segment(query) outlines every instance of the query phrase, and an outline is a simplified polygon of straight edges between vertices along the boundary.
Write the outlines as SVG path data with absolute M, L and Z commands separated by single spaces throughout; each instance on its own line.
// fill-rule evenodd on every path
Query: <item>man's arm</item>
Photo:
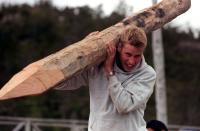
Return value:
M 74 90 L 80 88 L 82 86 L 87 86 L 88 82 L 88 71 L 86 70 L 74 76 L 70 79 L 67 80 L 63 82 L 54 88 L 54 89 L 59 90 Z
M 115 75 L 109 77 L 109 83 L 108 87 L 109 89 L 109 93 L 114 104 L 119 113 L 127 113 L 136 110 L 142 106 L 144 106 L 153 92 L 153 88 L 155 83 L 156 75 L 153 69 L 149 71 L 151 72 L 145 72 L 142 77 L 142 79 L 138 78 L 136 79 L 138 80 L 133 80 L 125 87 L 122 86 L 120 81 L 119 81 Z
M 105 61 L 104 62 L 104 70 L 106 74 L 107 78 L 111 75 L 113 75 L 113 68 L 116 55 L 116 46 L 115 41 L 117 40 L 109 42 L 112 44 L 108 44 L 107 48 L 106 52 L 107 50 L 107 56 Z

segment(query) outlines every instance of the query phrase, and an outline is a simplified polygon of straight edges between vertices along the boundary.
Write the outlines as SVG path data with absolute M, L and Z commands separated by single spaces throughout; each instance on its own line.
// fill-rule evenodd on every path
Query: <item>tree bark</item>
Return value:
M 96 64 L 101 62 L 105 59 L 106 53 L 106 45 L 110 41 L 115 40 L 126 28 L 130 28 L 134 26 L 140 27 L 142 29 L 147 33 L 151 31 L 156 30 L 176 17 L 189 9 L 191 2 L 190 0 L 163 0 L 163 1 L 149 8 L 143 10 L 123 20 L 115 25 L 108 28 L 100 32 L 96 35 L 87 37 L 84 39 L 67 47 L 62 50 L 43 59 L 33 63 L 24 68 L 23 70 L 15 75 L 0 91 L 0 99 L 6 99 L 23 96 L 30 95 L 38 94 L 42 93 L 47 90 L 54 87 L 65 80 L 68 79 L 87 68 L 89 68 Z

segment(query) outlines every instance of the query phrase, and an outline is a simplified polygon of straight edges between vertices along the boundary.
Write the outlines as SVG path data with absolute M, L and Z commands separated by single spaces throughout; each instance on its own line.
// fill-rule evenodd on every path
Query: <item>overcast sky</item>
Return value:
M 118 4 L 120 0 L 51 0 L 53 3 L 55 5 L 62 8 L 66 6 L 70 6 L 74 7 L 79 6 L 88 5 L 93 8 L 97 7 L 98 5 L 102 4 L 105 14 L 108 14 L 112 12 Z M 200 30 L 200 14 L 199 16 L 200 8 L 200 1 L 198 0 L 190 0 L 192 1 L 192 5 L 190 9 L 185 13 L 173 20 L 173 23 L 181 28 L 186 28 L 191 27 L 195 30 Z M 128 6 L 132 6 L 134 8 L 132 8 L 134 12 L 142 9 L 146 7 L 152 6 L 151 5 L 152 0 L 125 0 Z M 0 4 L 4 2 L 11 4 L 18 3 L 16 4 L 27 3 L 34 5 L 33 4 L 39 1 L 37 0 L 0 0 Z M 158 2 L 160 1 L 162 0 L 158 0 Z

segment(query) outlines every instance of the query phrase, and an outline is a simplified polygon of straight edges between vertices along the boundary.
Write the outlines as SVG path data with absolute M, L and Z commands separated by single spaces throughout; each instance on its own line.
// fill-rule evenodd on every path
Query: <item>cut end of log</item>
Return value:
M 3 100 L 18 97 L 23 96 L 40 94 L 59 83 L 60 81 L 64 79 L 64 75 L 63 75 L 62 71 L 59 70 L 55 68 L 49 69 L 43 69 L 41 63 L 39 63 L 40 61 L 37 62 L 32 64 L 31 64 L 18 73 L 14 76 L 12 78 L 0 91 L 0 100 Z

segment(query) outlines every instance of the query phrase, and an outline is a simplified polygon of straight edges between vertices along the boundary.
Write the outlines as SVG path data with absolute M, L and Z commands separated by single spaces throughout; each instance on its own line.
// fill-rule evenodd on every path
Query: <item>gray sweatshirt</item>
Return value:
M 67 81 L 62 85 L 56 88 L 62 90 L 71 90 L 76 89 L 84 85 L 89 85 L 90 97 L 90 113 L 89 120 L 88 131 L 146 131 L 146 123 L 143 119 L 145 107 L 146 109 L 146 104 L 153 91 L 154 83 L 155 85 L 156 74 L 153 68 L 146 64 L 144 56 L 142 60 L 131 72 L 125 72 L 120 69 L 115 63 L 114 70 L 115 74 L 108 79 L 107 78 L 105 73 L 103 67 L 99 66 L 94 67 L 87 71 L 85 71 Z

